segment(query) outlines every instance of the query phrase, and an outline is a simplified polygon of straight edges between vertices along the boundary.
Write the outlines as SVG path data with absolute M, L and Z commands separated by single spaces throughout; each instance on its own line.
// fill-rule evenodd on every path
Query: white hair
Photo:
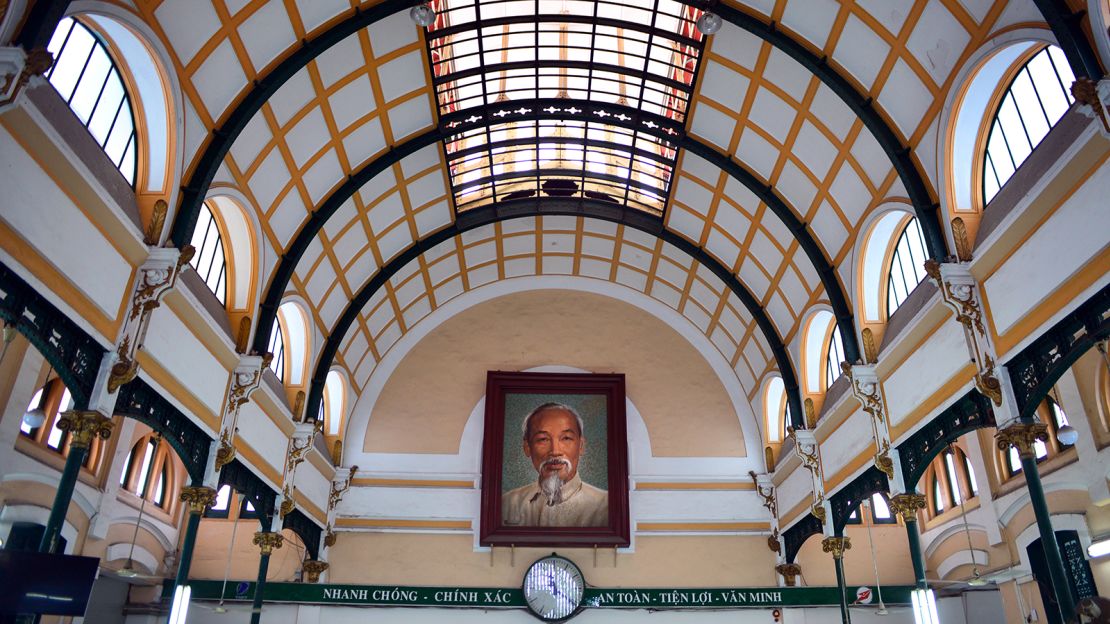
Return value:
M 584 437 L 584 422 L 582 416 L 573 408 L 565 404 L 553 402 L 548 402 L 537 407 L 522 421 L 522 430 L 523 438 L 526 442 L 529 436 L 530 426 L 533 417 L 542 412 L 550 410 L 563 410 L 573 415 L 577 422 L 579 430 L 579 435 Z

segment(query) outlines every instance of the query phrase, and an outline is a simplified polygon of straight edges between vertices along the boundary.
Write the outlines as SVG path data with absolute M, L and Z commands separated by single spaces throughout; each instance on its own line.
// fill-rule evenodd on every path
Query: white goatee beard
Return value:
M 545 477 L 541 477 L 539 484 L 541 491 L 547 498 L 547 506 L 553 506 L 563 502 L 561 488 L 566 482 L 561 477 L 559 471 L 554 471 Z M 551 465 L 564 465 L 569 471 L 573 466 L 569 460 L 562 458 L 553 458 L 546 461 L 541 465 L 540 470 L 542 475 L 544 469 Z

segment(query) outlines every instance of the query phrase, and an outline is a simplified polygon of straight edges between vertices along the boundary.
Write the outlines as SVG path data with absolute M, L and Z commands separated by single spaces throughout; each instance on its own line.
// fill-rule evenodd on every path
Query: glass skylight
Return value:
M 682 132 L 703 39 L 694 24 L 702 12 L 675 0 L 482 0 L 435 0 L 436 20 L 427 37 L 441 124 L 455 133 L 445 144 L 456 205 L 460 211 L 498 201 L 545 196 L 602 200 L 661 215 L 666 200 L 676 157 L 675 142 Z

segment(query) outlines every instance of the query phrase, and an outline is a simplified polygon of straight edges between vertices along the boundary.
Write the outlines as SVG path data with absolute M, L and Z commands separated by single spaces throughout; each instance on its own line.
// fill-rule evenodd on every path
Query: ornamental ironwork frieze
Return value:
M 150 316 L 153 310 L 160 306 L 161 300 L 174 286 L 183 266 L 187 264 L 196 251 L 190 244 L 180 249 L 153 247 L 147 260 L 139 269 L 128 312 L 125 318 L 115 352 L 115 362 L 112 366 L 107 384 L 108 394 L 114 394 L 123 385 L 134 379 L 138 371 L 136 355 L 142 344 L 149 326 Z
M 897 446 L 899 459 L 902 465 L 902 473 L 906 488 L 913 490 L 931 461 L 938 453 L 966 433 L 985 427 L 994 427 L 996 423 L 991 401 L 973 388 Z
M 860 403 L 864 412 L 869 414 L 875 447 L 874 465 L 890 479 L 894 479 L 894 465 L 890 455 L 891 447 L 891 439 L 885 399 L 874 365 L 850 365 L 842 362 L 842 369 L 850 383 L 853 394 Z
M 998 374 L 995 349 L 987 331 L 978 288 L 967 264 L 947 263 L 942 264 L 931 259 L 925 261 L 925 268 L 928 275 L 936 282 L 944 303 L 955 312 L 956 319 L 963 327 L 970 359 L 976 366 L 975 383 L 980 392 L 991 398 L 996 406 L 1002 406 L 1002 392 Z
M 874 493 L 881 493 L 889 491 L 889 483 L 887 475 L 877 467 L 872 466 L 839 490 L 831 496 L 829 501 L 832 512 L 832 521 L 834 532 L 839 533 L 845 525 L 849 517 L 860 505 L 864 501 L 869 499 Z
M 136 378 L 120 388 L 115 405 L 115 413 L 129 417 L 149 426 L 161 435 L 175 450 L 188 472 L 192 482 L 199 482 L 203 480 L 207 465 L 212 442 L 208 434 L 141 378 Z

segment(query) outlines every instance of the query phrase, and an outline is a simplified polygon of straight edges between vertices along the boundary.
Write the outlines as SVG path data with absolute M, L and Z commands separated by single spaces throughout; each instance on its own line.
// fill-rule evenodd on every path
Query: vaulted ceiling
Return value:
M 436 0 L 437 19 L 426 32 L 409 19 L 410 1 L 355 2 L 346 0 L 180 0 L 140 3 L 140 10 L 168 46 L 186 103 L 185 182 L 171 237 L 178 245 L 188 241 L 200 202 L 223 185 L 236 188 L 250 201 L 275 264 L 265 268 L 255 348 L 263 350 L 277 306 L 289 294 L 302 298 L 325 345 L 315 345 L 310 414 L 331 365 L 346 368 L 356 394 L 397 339 L 446 300 L 490 282 L 539 274 L 577 275 L 644 292 L 679 311 L 718 347 L 753 400 L 765 375 L 781 372 L 798 415 L 797 363 L 790 350 L 814 306 L 828 306 L 840 322 L 849 360 L 857 356 L 852 252 L 869 217 L 887 203 L 901 204 L 921 218 L 931 256 L 948 253 L 937 212 L 939 122 L 958 70 L 991 36 L 1016 28 L 1048 28 L 1034 1 L 977 0 L 757 0 L 712 4 L 726 24 L 709 38 L 692 26 L 707 3 L 619 0 Z

